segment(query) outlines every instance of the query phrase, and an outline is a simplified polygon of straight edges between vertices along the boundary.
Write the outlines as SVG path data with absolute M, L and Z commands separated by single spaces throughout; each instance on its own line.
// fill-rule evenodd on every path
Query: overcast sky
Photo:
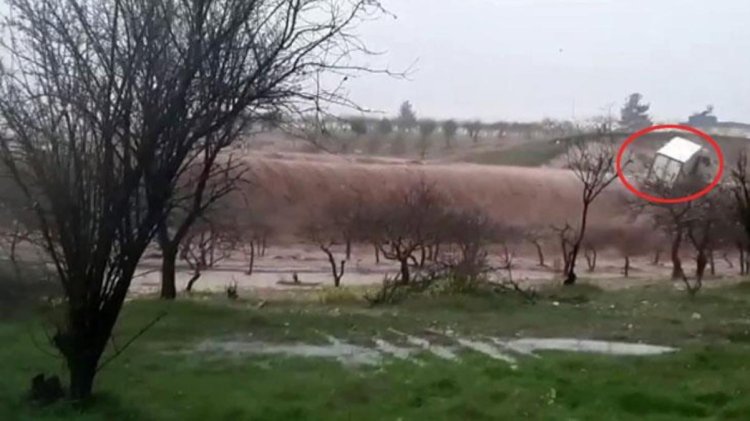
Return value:
M 411 100 L 420 116 L 468 118 L 491 120 L 535 120 L 543 118 L 580 118 L 606 113 L 610 106 L 615 114 L 628 94 L 637 91 L 644 95 L 657 119 L 665 121 L 683 120 L 691 113 L 712 103 L 720 120 L 750 121 L 750 0 L 383 0 L 383 4 L 398 18 L 383 18 L 360 27 L 360 33 L 370 48 L 388 52 L 378 61 L 398 70 L 415 63 L 409 82 L 364 74 L 348 85 L 351 98 L 365 106 L 395 114 L 401 100 Z

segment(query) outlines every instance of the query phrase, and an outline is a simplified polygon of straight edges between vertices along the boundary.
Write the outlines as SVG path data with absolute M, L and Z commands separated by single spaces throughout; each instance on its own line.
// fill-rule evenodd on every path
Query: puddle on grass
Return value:
M 323 345 L 317 345 L 300 343 L 288 344 L 275 344 L 258 341 L 204 341 L 196 347 L 196 352 L 215 352 L 239 355 L 247 354 L 260 355 L 280 355 L 296 357 L 325 358 L 335 359 L 346 366 L 377 365 L 382 363 L 383 355 L 379 352 L 369 348 L 346 343 L 335 338 L 329 337 L 329 344 Z
M 375 342 L 377 349 L 384 354 L 390 355 L 398 359 L 407 360 L 411 359 L 411 355 L 418 351 L 410 348 L 405 348 L 394 345 L 387 341 L 380 339 L 376 339 Z
M 502 347 L 520 354 L 533 355 L 535 351 L 549 351 L 547 350 L 603 354 L 621 356 L 643 356 L 656 355 L 678 351 L 677 349 L 669 347 L 645 344 L 592 340 L 565 338 L 528 338 L 509 340 L 504 340 L 492 338 L 493 342 Z
M 420 349 L 431 353 L 440 358 L 448 360 L 457 360 L 458 356 L 447 347 L 436 345 L 431 343 L 426 339 L 410 335 L 393 329 L 388 329 L 392 332 L 405 338 L 408 344 L 416 347 Z
M 400 332 L 396 332 L 405 338 L 409 347 L 399 346 L 375 337 L 371 346 L 354 345 L 331 336 L 326 336 L 329 344 L 309 344 L 301 343 L 277 344 L 258 341 L 220 340 L 209 340 L 201 343 L 193 350 L 202 353 L 223 353 L 233 355 L 279 355 L 295 357 L 335 359 L 345 366 L 377 366 L 389 359 L 397 359 L 411 361 L 419 365 L 424 363 L 415 357 L 422 352 L 429 352 L 445 360 L 457 361 L 461 358 L 455 353 L 456 347 L 442 347 L 431 344 L 428 340 Z M 483 354 L 490 358 L 506 362 L 513 368 L 517 367 L 517 359 L 514 355 L 539 357 L 536 351 L 561 351 L 603 354 L 617 356 L 647 356 L 675 352 L 677 348 L 645 344 L 566 338 L 532 338 L 512 339 L 488 338 L 489 343 L 449 334 L 450 339 L 456 342 L 459 347 Z

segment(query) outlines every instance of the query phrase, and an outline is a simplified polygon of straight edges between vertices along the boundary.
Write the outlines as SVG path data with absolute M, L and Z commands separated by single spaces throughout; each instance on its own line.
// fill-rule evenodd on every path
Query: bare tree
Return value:
M 196 162 L 207 164 L 206 155 L 216 154 L 246 126 L 246 115 L 326 96 L 324 91 L 307 90 L 310 75 L 328 69 L 349 70 L 344 59 L 363 48 L 348 30 L 378 5 L 370 1 L 285 0 L 245 1 L 223 0 L 154 1 L 124 0 L 7 0 L 10 10 L 6 24 L 4 65 L 0 74 L 0 113 L 3 125 L 0 156 L 36 217 L 46 253 L 54 266 L 65 296 L 64 318 L 51 340 L 64 357 L 70 373 L 70 397 L 83 400 L 91 395 L 96 373 L 124 349 L 117 347 L 108 359 L 101 361 L 140 259 L 161 224 L 180 201 L 174 201 L 178 183 Z M 327 101 L 344 102 L 339 96 L 327 96 Z
M 336 262 L 334 247 L 341 243 L 336 239 L 341 237 L 336 232 L 335 227 L 324 223 L 312 223 L 305 228 L 305 234 L 307 238 L 316 244 L 326 255 L 330 265 L 334 283 L 334 287 L 338 288 L 345 271 L 346 260 L 341 258 L 340 262 Z
M 184 238 L 180 246 L 180 257 L 186 262 L 193 273 L 186 286 L 186 291 L 190 293 L 204 271 L 213 267 L 220 262 L 230 257 L 238 241 L 237 234 L 233 226 L 210 221 L 202 221 L 193 225 L 190 231 Z
M 373 206 L 363 218 L 363 227 L 384 258 L 398 262 L 400 266 L 400 282 L 407 285 L 412 279 L 410 264 L 418 263 L 415 253 L 436 242 L 436 237 L 446 204 L 445 198 L 437 192 L 434 186 L 421 179 L 420 181 L 393 194 L 390 198 Z
M 547 229 L 541 228 L 530 228 L 526 233 L 526 238 L 535 248 L 537 253 L 538 261 L 538 265 L 541 267 L 545 267 L 544 243 L 550 234 Z
M 652 249 L 650 246 L 653 238 L 649 232 L 653 229 L 649 226 L 644 226 L 632 224 L 625 224 L 611 231 L 610 234 L 614 242 L 613 246 L 617 250 L 624 260 L 623 264 L 622 273 L 625 278 L 629 278 L 632 268 L 632 258 L 646 254 Z
M 479 136 L 485 125 L 479 120 L 474 120 L 476 121 L 471 121 L 463 124 L 463 126 L 468 133 L 473 142 L 476 143 L 479 141 Z
M 244 173 L 242 163 L 229 156 L 222 160 L 218 156 L 219 151 L 229 145 L 233 137 L 228 136 L 220 142 L 204 141 L 202 147 L 202 157 L 197 157 L 195 162 L 182 175 L 171 202 L 173 206 L 165 221 L 159 225 L 156 237 L 162 253 L 161 284 L 161 299 L 174 299 L 176 295 L 175 277 L 176 273 L 176 259 L 179 247 L 189 234 L 191 228 L 201 216 L 205 215 L 218 201 L 234 190 L 243 179 Z M 156 185 L 161 181 L 150 178 L 147 182 L 152 185 Z
M 702 198 L 687 202 L 675 204 L 647 203 L 646 207 L 650 208 L 650 213 L 656 225 L 664 230 L 672 239 L 673 280 L 682 280 L 689 294 L 693 296 L 701 289 L 707 266 L 711 264 L 713 251 L 729 240 L 728 233 L 736 231 L 735 220 L 731 218 L 732 204 L 730 192 L 725 185 L 721 185 Z M 687 178 L 671 185 L 658 180 L 645 183 L 644 187 L 650 194 L 660 197 L 682 197 L 703 188 L 704 182 L 699 179 Z M 680 246 L 686 240 L 695 250 L 696 269 L 694 277 L 689 277 L 683 269 L 680 254 Z
M 653 220 L 655 227 L 659 228 L 670 241 L 670 257 L 672 264 L 672 272 L 671 279 L 676 280 L 681 280 L 685 278 L 682 260 L 682 252 L 685 242 L 690 240 L 686 238 L 689 225 L 696 217 L 696 207 L 698 202 L 694 201 L 679 203 L 662 203 L 638 201 L 633 204 L 634 208 L 638 213 L 648 209 L 648 214 Z M 695 192 L 698 187 L 695 180 L 684 180 L 672 186 L 658 180 L 649 180 L 642 182 L 644 190 L 656 197 L 677 197 Z
M 445 120 L 441 126 L 442 130 L 445 140 L 445 145 L 447 149 L 452 149 L 452 142 L 455 137 L 456 133 L 458 129 L 458 125 L 455 120 Z
M 582 185 L 582 202 L 581 219 L 577 229 L 577 233 L 570 246 L 566 260 L 566 269 L 564 284 L 569 285 L 575 284 L 577 277 L 575 270 L 576 260 L 585 237 L 589 213 L 591 205 L 599 196 L 617 177 L 615 166 L 615 148 L 612 133 L 608 125 L 602 125 L 597 129 L 599 140 L 595 142 L 575 142 L 567 151 L 568 166 Z
M 587 266 L 587 270 L 590 272 L 595 272 L 600 251 L 609 246 L 614 239 L 612 237 L 612 231 L 610 227 L 590 227 L 583 242 L 582 246 Z
M 420 135 L 419 144 L 420 158 L 424 160 L 428 151 L 432 144 L 432 136 L 437 128 L 437 122 L 431 119 L 423 119 L 418 122 Z
M 264 256 L 267 250 L 269 238 L 273 232 L 271 226 L 267 223 L 258 215 L 246 215 L 242 218 L 238 218 L 243 222 L 238 222 L 237 228 L 241 236 L 240 242 L 241 248 L 247 260 L 247 270 L 244 272 L 248 275 L 252 275 L 254 270 L 256 258 Z M 250 209 L 249 213 L 254 212 Z
M 693 296 L 699 292 L 702 286 L 706 268 L 710 263 L 711 255 L 719 239 L 719 235 L 722 231 L 721 225 L 727 222 L 726 215 L 727 197 L 724 190 L 720 188 L 701 199 L 692 209 L 691 217 L 687 220 L 686 229 L 686 235 L 694 249 L 696 253 L 696 268 L 694 278 L 691 280 L 683 274 L 683 282 L 688 293 Z
M 570 262 L 569 260 L 571 256 L 570 250 L 572 249 L 572 244 L 574 240 L 574 229 L 567 221 L 564 226 L 560 227 L 554 225 L 549 228 L 555 232 L 560 246 L 560 251 L 562 256 L 563 268 L 562 273 L 566 274 L 569 270 Z
M 742 275 L 747 274 L 750 267 L 750 259 L 747 258 L 750 253 L 750 243 L 750 174 L 748 170 L 748 160 L 747 151 L 743 151 L 731 173 L 729 188 L 734 199 L 732 208 L 735 212 L 735 217 L 733 219 L 737 221 L 744 232 L 744 238 L 735 238 L 740 258 L 740 271 Z
M 231 191 L 242 177 L 242 167 L 230 158 L 219 156 L 251 124 L 264 118 L 270 113 L 282 118 L 285 113 L 302 113 L 308 103 L 318 114 L 325 103 L 352 105 L 336 90 L 327 90 L 321 87 L 319 74 L 327 69 L 342 72 L 354 69 L 343 61 L 351 54 L 368 51 L 347 31 L 372 7 L 378 9 L 377 2 L 370 0 L 268 0 L 253 2 L 211 0 L 202 2 L 194 7 L 184 6 L 190 31 L 175 43 L 175 54 L 184 51 L 185 59 L 166 66 L 162 62 L 158 78 L 166 83 L 157 84 L 150 93 L 155 98 L 169 98 L 179 104 L 202 101 L 203 107 L 175 107 L 161 119 L 156 119 L 152 124 L 163 128 L 162 136 L 188 139 L 197 146 L 185 157 L 177 175 L 186 180 L 184 194 L 174 194 L 170 208 L 178 212 L 170 212 L 172 231 L 167 224 L 161 224 L 157 237 L 163 252 L 162 279 L 162 298 L 174 299 L 174 262 L 177 247 L 197 218 L 217 200 Z M 172 190 L 161 174 L 148 172 L 148 182 L 155 190 L 166 191 Z M 323 11 L 329 21 L 315 17 Z M 310 74 L 316 74 L 315 84 L 310 83 Z

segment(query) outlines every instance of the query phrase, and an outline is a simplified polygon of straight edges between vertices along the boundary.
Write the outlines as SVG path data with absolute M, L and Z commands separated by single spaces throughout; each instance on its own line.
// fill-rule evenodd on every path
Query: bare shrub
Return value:
M 374 292 L 369 292 L 364 295 L 365 300 L 372 306 L 395 304 L 405 299 L 409 293 L 409 285 L 404 284 L 400 279 L 396 278 L 385 277 L 380 287 Z
M 237 300 L 239 297 L 238 290 L 238 286 L 237 282 L 233 282 L 232 284 L 226 286 L 225 291 L 228 299 L 233 300 Z
M 479 281 L 489 270 L 487 246 L 498 238 L 499 232 L 498 226 L 485 214 L 477 210 L 470 211 L 458 211 L 446 212 L 441 223 L 444 241 L 457 249 L 457 253 L 447 253 L 438 259 L 439 264 L 445 268 L 448 276 L 458 282 L 470 283 Z

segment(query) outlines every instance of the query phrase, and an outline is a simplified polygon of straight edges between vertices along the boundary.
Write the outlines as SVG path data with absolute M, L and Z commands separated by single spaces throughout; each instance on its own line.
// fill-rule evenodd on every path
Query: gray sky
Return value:
M 713 103 L 720 120 L 750 121 L 750 0 L 383 0 L 384 5 L 398 18 L 385 17 L 360 28 L 360 32 L 369 47 L 388 53 L 369 62 L 389 65 L 392 69 L 403 69 L 416 61 L 410 81 L 393 80 L 382 76 L 363 75 L 348 85 L 351 98 L 362 105 L 394 114 L 402 100 L 411 100 L 420 116 L 467 118 L 481 118 L 487 120 L 537 120 L 545 117 L 562 118 L 580 118 L 606 113 L 609 106 L 616 114 L 626 95 L 635 91 L 641 92 L 652 105 L 652 112 L 658 120 L 683 120 L 691 113 Z

